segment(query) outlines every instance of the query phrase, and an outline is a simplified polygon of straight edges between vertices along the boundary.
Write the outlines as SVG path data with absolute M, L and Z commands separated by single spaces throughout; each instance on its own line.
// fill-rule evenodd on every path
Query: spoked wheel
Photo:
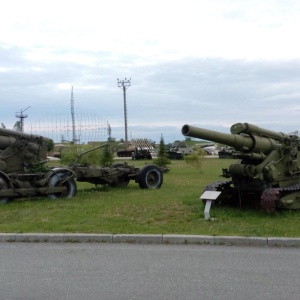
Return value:
M 8 184 L 6 180 L 1 176 L 0 177 L 0 190 L 8 189 Z M 0 204 L 5 204 L 9 201 L 9 197 L 0 197 Z
M 77 186 L 75 181 L 73 177 L 67 178 L 69 179 L 66 178 L 68 175 L 62 172 L 58 172 L 51 177 L 48 186 L 51 187 L 66 187 L 66 191 L 57 193 L 48 194 L 48 198 L 52 199 L 63 198 L 71 198 L 75 196 L 77 192 Z
M 161 171 L 157 166 L 153 165 L 145 165 L 140 171 L 138 175 L 138 181 L 140 188 L 145 189 L 156 189 L 160 188 L 163 182 L 163 175 Z

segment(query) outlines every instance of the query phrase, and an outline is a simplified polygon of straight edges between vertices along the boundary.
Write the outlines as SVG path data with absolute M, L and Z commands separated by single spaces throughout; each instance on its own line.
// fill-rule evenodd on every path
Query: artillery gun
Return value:
M 65 197 L 69 198 L 76 195 L 77 190 L 73 172 L 66 168 L 55 168 L 49 169 L 43 166 L 46 162 L 49 139 L 42 136 L 28 134 L 11 130 L 0 128 L 0 203 L 4 204 L 11 200 L 18 198 L 42 196 L 47 196 L 52 199 L 60 197 Z
M 163 175 L 161 170 L 155 165 L 146 165 L 140 169 L 127 165 L 127 163 L 116 163 L 109 167 L 100 167 L 84 165 L 79 165 L 78 162 L 83 155 L 100 147 L 97 147 L 79 154 L 73 163 L 68 167 L 57 167 L 49 168 L 44 165 L 47 161 L 47 154 L 49 139 L 43 136 L 33 135 L 6 129 L 0 128 L 0 205 L 17 198 L 42 197 L 46 196 L 51 199 L 55 199 L 61 197 L 70 198 L 75 196 L 77 192 L 77 186 L 76 181 L 81 182 L 87 182 L 95 184 L 108 184 L 112 186 L 123 186 L 128 184 L 130 180 L 134 180 L 142 189 L 155 189 L 161 187 L 163 180 Z
M 153 164 L 146 165 L 140 169 L 133 166 L 129 166 L 127 162 L 121 163 L 115 163 L 109 167 L 105 167 L 91 166 L 87 164 L 78 164 L 80 158 L 90 152 L 106 146 L 108 144 L 102 144 L 102 145 L 88 150 L 83 152 L 78 155 L 73 163 L 69 167 L 75 175 L 76 181 L 81 182 L 88 182 L 97 185 L 103 185 L 107 184 L 114 187 L 121 186 L 127 186 L 131 179 L 138 183 L 140 188 L 145 189 L 155 189 L 160 188 L 163 182 L 163 174 L 159 167 Z
M 167 154 L 170 160 L 171 159 L 184 159 L 185 156 L 191 154 L 192 154 L 195 152 L 193 148 L 192 147 L 188 147 L 184 141 L 175 140 L 173 144 L 170 144 L 167 150 Z
M 207 186 L 204 190 L 221 191 L 221 193 L 215 202 L 220 203 L 231 204 L 235 206 L 260 208 L 265 211 L 269 212 L 273 212 L 279 209 L 300 209 L 300 140 L 298 135 L 294 134 L 287 134 L 264 129 L 257 126 L 246 123 L 238 123 L 231 126 L 231 134 L 222 133 L 187 125 L 182 126 L 182 134 L 188 136 L 212 141 L 234 147 L 233 158 L 240 159 L 240 162 L 230 165 L 228 169 L 223 169 L 222 177 L 231 179 L 230 180 L 218 181 Z

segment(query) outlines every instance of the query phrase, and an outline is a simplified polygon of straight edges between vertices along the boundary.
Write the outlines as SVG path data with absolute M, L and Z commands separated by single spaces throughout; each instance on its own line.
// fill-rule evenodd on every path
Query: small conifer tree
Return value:
M 106 167 L 112 165 L 113 161 L 113 154 L 110 149 L 109 145 L 105 145 L 101 152 L 100 163 L 101 166 Z
M 157 157 L 153 162 L 159 166 L 166 166 L 166 165 L 171 163 L 168 157 L 164 140 L 162 133 L 161 136 L 158 152 Z
M 50 140 L 49 138 L 47 146 L 47 150 L 48 152 L 53 151 L 54 147 L 54 142 L 51 138 Z

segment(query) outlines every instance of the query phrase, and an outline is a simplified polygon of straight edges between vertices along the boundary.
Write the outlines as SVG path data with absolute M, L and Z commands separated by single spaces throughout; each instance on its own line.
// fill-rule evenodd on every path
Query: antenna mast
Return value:
M 127 149 L 128 143 L 127 125 L 127 113 L 126 96 L 126 91 L 131 85 L 131 78 L 129 79 L 125 78 L 125 80 L 120 81 L 122 80 L 117 79 L 118 81 L 118 87 L 122 89 L 123 90 L 124 104 L 124 111 L 125 129 L 125 146 Z
M 32 106 L 27 107 L 25 110 L 20 109 L 22 110 L 21 111 L 19 114 L 18 111 L 16 117 L 19 118 L 20 118 L 20 129 L 22 133 L 24 129 L 24 118 L 25 118 L 29 117 L 27 115 L 23 115 L 23 111 L 24 112 Z
M 111 141 L 111 127 L 109 123 L 107 121 L 107 129 L 108 137 L 108 141 Z
M 74 102 L 73 91 L 73 87 L 72 85 L 71 94 L 71 108 L 72 124 L 72 131 L 73 135 L 72 142 L 75 143 L 76 143 L 77 140 L 76 135 L 75 119 L 74 108 Z

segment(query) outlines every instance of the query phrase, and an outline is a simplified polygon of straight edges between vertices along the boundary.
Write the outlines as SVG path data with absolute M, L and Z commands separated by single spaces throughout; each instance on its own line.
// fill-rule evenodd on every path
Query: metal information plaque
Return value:
M 220 191 L 206 191 L 200 196 L 200 200 L 201 199 L 206 201 L 204 212 L 204 215 L 206 220 L 210 219 L 209 211 L 210 211 L 212 201 L 216 200 L 221 193 Z

